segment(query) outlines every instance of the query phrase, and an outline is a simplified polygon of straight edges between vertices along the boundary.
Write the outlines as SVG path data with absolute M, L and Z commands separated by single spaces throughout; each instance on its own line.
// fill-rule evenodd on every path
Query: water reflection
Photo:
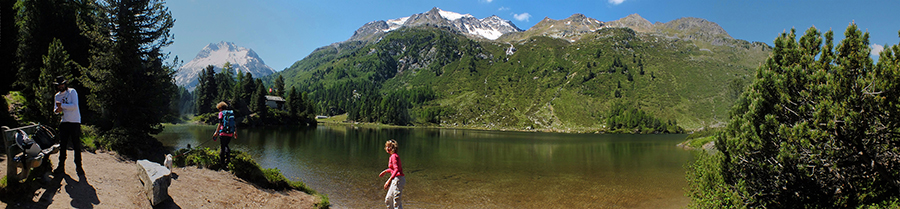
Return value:
M 537 133 L 415 128 L 382 129 L 362 128 L 345 125 L 327 125 L 308 130 L 285 128 L 241 129 L 231 147 L 250 153 L 262 166 L 279 168 L 288 177 L 302 180 L 315 189 L 328 194 L 337 208 L 366 208 L 381 207 L 384 190 L 380 189 L 384 179 L 376 176 L 386 166 L 388 156 L 382 149 L 385 140 L 394 139 L 400 143 L 399 151 L 407 176 L 407 185 L 404 196 L 406 206 L 413 208 L 453 207 L 518 208 L 558 208 L 562 207 L 591 208 L 605 207 L 656 208 L 684 207 L 687 203 L 682 189 L 685 185 L 683 164 L 691 159 L 690 153 L 673 146 L 682 139 L 683 135 L 614 135 Z M 176 125 L 168 127 L 158 137 L 166 146 L 181 147 L 203 143 L 213 130 L 213 126 Z M 203 145 L 215 148 L 217 144 L 211 142 Z

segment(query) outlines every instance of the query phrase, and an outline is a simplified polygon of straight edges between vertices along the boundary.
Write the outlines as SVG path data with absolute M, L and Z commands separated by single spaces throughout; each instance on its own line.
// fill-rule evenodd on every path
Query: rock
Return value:
M 171 183 L 171 171 L 165 167 L 157 163 L 146 160 L 137 160 L 138 174 L 144 186 L 144 193 L 147 194 L 147 198 L 151 201 L 151 204 L 155 206 L 162 202 L 171 198 L 168 194 L 168 188 Z

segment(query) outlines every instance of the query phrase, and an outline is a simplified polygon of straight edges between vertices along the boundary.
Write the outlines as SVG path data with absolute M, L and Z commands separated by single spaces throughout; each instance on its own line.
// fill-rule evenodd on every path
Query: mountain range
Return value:
M 359 28 L 349 40 L 351 41 L 364 40 L 384 34 L 402 27 L 412 27 L 421 26 L 442 27 L 458 33 L 466 35 L 473 38 L 482 38 L 491 40 L 495 40 L 504 34 L 524 31 L 516 26 L 510 21 L 502 19 L 496 15 L 481 19 L 478 19 L 471 15 L 445 11 L 436 7 L 427 12 L 410 16 L 388 20 L 380 20 L 367 23 Z
M 428 99 L 411 102 L 408 115 L 412 124 L 427 124 L 448 127 L 522 130 L 533 129 L 586 132 L 603 131 L 612 105 L 625 104 L 666 121 L 676 122 L 689 130 L 723 124 L 728 117 L 728 111 L 745 84 L 752 81 L 754 69 L 770 54 L 771 47 L 763 43 L 734 39 L 716 23 L 699 18 L 685 17 L 665 23 L 652 23 L 636 13 L 617 20 L 605 22 L 578 13 L 561 20 L 546 18 L 524 32 L 508 21 L 495 16 L 479 19 L 470 15 L 455 13 L 434 8 L 427 12 L 396 19 L 369 22 L 362 26 L 348 40 L 319 48 L 290 67 L 267 78 L 269 82 L 279 75 L 285 77 L 286 85 L 308 93 L 309 97 L 317 102 L 317 112 L 330 115 L 349 113 L 352 118 L 370 120 L 379 110 L 369 110 L 370 102 L 389 97 L 398 92 L 434 92 Z
M 266 65 L 262 59 L 251 49 L 238 46 L 234 43 L 222 41 L 218 43 L 211 43 L 206 46 L 197 54 L 195 58 L 182 66 L 178 69 L 175 75 L 176 84 L 184 87 L 190 90 L 194 89 L 198 83 L 198 74 L 209 65 L 215 66 L 215 71 L 220 72 L 226 62 L 230 63 L 236 73 L 250 73 L 255 77 L 260 78 L 275 73 L 274 69 Z

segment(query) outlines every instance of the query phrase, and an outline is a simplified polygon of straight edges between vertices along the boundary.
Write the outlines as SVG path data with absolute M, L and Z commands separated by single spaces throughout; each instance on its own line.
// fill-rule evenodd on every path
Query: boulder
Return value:
M 171 198 L 168 194 L 168 188 L 171 183 L 171 171 L 165 167 L 157 163 L 146 160 L 139 160 L 137 163 L 139 177 L 143 184 L 143 189 L 148 198 L 153 206 L 155 206 Z

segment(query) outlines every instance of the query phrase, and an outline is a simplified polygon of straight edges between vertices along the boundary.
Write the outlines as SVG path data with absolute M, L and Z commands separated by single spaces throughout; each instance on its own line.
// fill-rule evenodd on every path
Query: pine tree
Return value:
M 92 64 L 83 77 L 87 86 L 91 89 L 90 102 L 91 106 L 103 111 L 102 119 L 107 122 L 99 128 L 117 136 L 105 138 L 113 141 L 105 142 L 114 150 L 124 149 L 126 154 L 138 152 L 142 145 L 152 139 L 148 134 L 157 133 L 163 129 L 161 123 L 169 107 L 175 88 L 173 82 L 174 68 L 164 62 L 168 56 L 161 49 L 171 44 L 173 36 L 169 33 L 175 21 L 162 0 L 102 0 L 93 3 L 97 9 L 92 19 L 97 25 L 88 26 L 86 34 L 92 40 L 91 59 Z
M 279 74 L 274 83 L 275 90 L 274 95 L 281 97 L 284 97 L 285 91 L 285 85 L 283 76 Z
M 261 80 L 257 80 L 257 82 L 255 82 L 257 85 L 255 92 L 252 96 L 251 111 L 258 114 L 261 119 L 265 119 L 267 117 L 268 109 L 266 102 L 266 89 Z
M 217 101 L 215 101 L 216 97 L 218 94 L 217 90 L 215 74 L 214 70 L 215 66 L 209 65 L 201 71 L 200 75 L 198 75 L 198 85 L 196 89 L 196 114 L 202 114 L 215 112 L 214 106 L 216 105 Z
M 61 50 L 67 51 L 70 59 L 82 66 L 88 66 L 89 40 L 83 35 L 78 22 L 79 17 L 93 12 L 90 3 L 79 1 L 47 0 L 23 0 L 15 3 L 12 9 L 15 13 L 14 18 L 2 20 L 5 24 L 14 19 L 17 30 L 17 35 L 7 36 L 11 31 L 2 31 L 4 35 L 2 39 L 5 44 L 9 42 L 5 40 L 16 40 L 17 46 L 5 45 L 0 46 L 4 50 L 15 50 L 15 56 L 3 56 L 1 63 L 15 61 L 15 67 L 2 69 L 0 71 L 11 70 L 16 71 L 8 74 L 4 73 L 1 80 L 8 79 L 15 79 L 15 82 L 3 82 L 4 85 L 13 85 L 22 90 L 21 92 L 27 101 L 25 105 L 34 112 L 26 113 L 26 117 L 46 118 L 46 111 L 39 106 L 37 100 L 46 99 L 34 91 L 33 85 L 41 85 L 39 80 L 42 68 L 45 64 L 42 57 L 46 56 L 51 43 L 55 40 L 59 40 L 62 46 Z M 80 77 L 82 72 L 77 69 L 69 72 L 72 79 Z M 85 25 L 91 25 L 91 20 L 81 21 Z M 5 25 L 3 30 L 11 29 Z M 0 14 L 6 17 L 9 13 Z
M 228 91 L 235 86 L 234 70 L 233 66 L 230 62 L 226 62 L 223 66 L 222 70 L 216 74 L 216 83 L 217 89 L 216 87 L 218 93 L 215 101 L 218 102 L 225 101 L 229 103 L 233 103 L 232 99 L 233 99 L 232 91 Z
M 51 84 L 55 79 L 56 76 L 61 76 L 71 81 L 73 72 L 78 70 L 77 64 L 70 59 L 68 54 L 65 50 L 62 43 L 59 39 L 53 39 L 48 49 L 47 54 L 43 56 L 43 66 L 41 69 L 38 81 L 32 84 L 31 88 L 35 93 L 37 99 L 33 101 L 40 110 L 45 110 L 34 112 L 40 115 L 40 122 L 46 124 L 51 124 L 60 120 L 52 111 L 54 104 L 54 96 L 57 91 L 56 86 Z
M 290 91 L 288 93 L 288 97 L 286 103 L 288 104 L 286 104 L 289 114 L 293 117 L 299 118 L 298 113 L 299 115 L 299 108 L 302 103 L 301 104 L 301 99 L 299 94 L 297 91 L 296 87 L 292 87 Z
M 896 57 L 884 52 L 877 66 L 869 56 L 868 34 L 860 31 L 855 24 L 850 24 L 846 30 L 844 39 L 832 50 L 832 31 L 825 32 L 825 44 L 822 48 L 822 34 L 812 27 L 797 42 L 795 32 L 783 33 L 776 39 L 773 53 L 757 71 L 756 79 L 742 95 L 732 110 L 731 120 L 716 142 L 720 154 L 702 155 L 689 172 L 691 187 L 689 194 L 701 208 L 742 207 L 779 208 L 841 208 L 870 206 L 895 201 L 900 192 L 900 159 L 896 158 L 900 153 L 895 147 L 900 121 L 898 106 L 900 102 L 900 66 L 896 65 Z
M 243 102 L 243 104 L 252 104 L 251 99 L 252 95 L 256 93 L 257 87 L 257 83 L 256 85 L 255 80 L 252 75 L 248 71 L 243 77 L 243 81 L 241 85 L 242 89 L 240 93 L 241 97 L 241 102 Z
M 14 6 L 17 1 L 13 0 L 0 0 L 0 56 L 5 59 L 0 59 L 0 75 L 5 75 L 0 78 L 0 95 L 6 95 L 11 88 L 17 77 L 18 69 L 15 57 L 16 57 L 16 50 L 19 44 L 16 37 L 19 30 L 16 24 L 16 10 L 14 10 Z M 7 110 L 0 110 L 0 119 L 6 119 L 3 117 L 8 117 Z M 4 120 L 0 120 L 0 123 L 4 123 Z M 1 102 L 5 98 L 0 98 Z

